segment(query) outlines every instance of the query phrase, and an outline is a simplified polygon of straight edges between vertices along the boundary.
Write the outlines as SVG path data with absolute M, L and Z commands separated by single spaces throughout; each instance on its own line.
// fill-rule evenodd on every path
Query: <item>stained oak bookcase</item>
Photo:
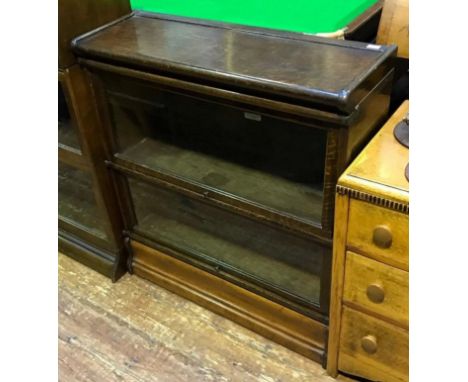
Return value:
M 114 181 L 130 253 L 128 268 L 135 273 L 193 300 L 313 359 L 324 362 L 328 322 L 335 187 L 337 178 L 384 120 L 388 109 L 396 48 L 346 41 L 339 41 L 293 33 L 142 12 L 135 12 L 73 40 L 73 49 L 92 85 L 107 152 L 106 163 Z

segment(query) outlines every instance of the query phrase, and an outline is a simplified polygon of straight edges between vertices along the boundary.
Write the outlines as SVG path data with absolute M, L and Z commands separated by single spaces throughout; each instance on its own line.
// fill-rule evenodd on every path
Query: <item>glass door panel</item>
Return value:
M 320 281 L 324 256 L 330 256 L 330 249 L 319 245 L 311 241 L 246 218 L 176 192 L 128 177 L 128 182 L 132 197 L 137 222 L 134 228 L 135 232 L 188 256 L 220 268 L 224 271 L 246 279 L 266 289 L 287 297 L 292 296 L 306 304 L 318 306 L 320 299 Z
M 320 225 L 323 203 L 323 185 L 327 135 L 325 131 L 296 123 L 173 92 L 160 90 L 153 87 L 119 77 L 104 77 L 110 112 L 118 146 L 116 157 L 159 172 L 178 177 L 198 185 L 277 212 L 315 223 Z

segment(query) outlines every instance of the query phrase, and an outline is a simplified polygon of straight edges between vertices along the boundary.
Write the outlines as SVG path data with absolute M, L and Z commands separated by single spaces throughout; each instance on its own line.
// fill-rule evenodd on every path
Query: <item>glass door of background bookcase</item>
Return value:
M 76 123 L 73 117 L 72 109 L 69 105 L 70 101 L 65 87 L 62 81 L 58 81 L 58 140 L 59 144 L 66 149 L 71 149 L 79 153 L 81 152 Z
M 58 90 L 58 145 L 59 153 L 58 176 L 58 207 L 59 227 L 69 233 L 74 235 L 87 242 L 93 243 L 101 248 L 114 249 L 109 236 L 109 227 L 103 211 L 96 198 L 96 186 L 93 180 L 93 172 L 89 159 L 82 151 L 80 135 L 77 123 L 74 98 L 77 94 L 72 82 L 76 80 L 76 67 L 71 71 L 67 70 L 59 71 Z
M 59 162 L 58 183 L 58 209 L 59 219 L 71 225 L 75 226 L 81 230 L 95 237 L 100 241 L 104 242 L 108 241 L 107 229 L 105 220 L 96 202 L 91 175 L 84 171 Z

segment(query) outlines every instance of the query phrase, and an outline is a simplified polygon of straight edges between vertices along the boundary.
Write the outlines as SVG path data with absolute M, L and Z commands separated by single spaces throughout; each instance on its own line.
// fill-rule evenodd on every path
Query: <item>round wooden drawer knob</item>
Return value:
M 381 248 L 389 248 L 392 244 L 392 235 L 391 230 L 386 226 L 382 225 L 376 227 L 373 232 L 373 241 L 375 245 Z
M 367 296 L 369 300 L 375 303 L 381 303 L 384 301 L 385 297 L 385 292 L 382 286 L 378 284 L 374 283 L 375 284 L 370 284 L 367 288 Z
M 366 335 L 368 336 L 364 336 L 361 340 L 361 345 L 364 351 L 369 354 L 373 354 L 376 353 L 377 349 L 377 340 L 375 336 L 371 335 Z

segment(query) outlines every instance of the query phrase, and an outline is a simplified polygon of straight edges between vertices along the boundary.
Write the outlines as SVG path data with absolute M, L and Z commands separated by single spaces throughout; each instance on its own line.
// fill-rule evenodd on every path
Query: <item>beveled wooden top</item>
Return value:
M 395 47 L 379 46 L 347 41 L 339 41 L 300 34 L 251 28 L 213 22 L 208 23 L 196 20 L 136 12 L 133 16 L 95 32 L 83 36 L 74 41 L 75 52 L 80 55 L 121 65 L 185 75 L 245 88 L 331 105 L 343 109 L 354 107 L 378 81 L 391 69 L 389 57 L 395 54 Z
M 409 108 L 409 101 L 405 101 L 387 122 L 362 152 L 358 156 L 339 179 L 338 185 L 347 188 L 359 191 L 388 200 L 392 200 L 407 205 L 409 204 L 409 183 L 404 174 L 406 166 L 409 160 L 409 149 L 400 144 L 395 138 L 393 134 L 393 128 L 407 115 Z

